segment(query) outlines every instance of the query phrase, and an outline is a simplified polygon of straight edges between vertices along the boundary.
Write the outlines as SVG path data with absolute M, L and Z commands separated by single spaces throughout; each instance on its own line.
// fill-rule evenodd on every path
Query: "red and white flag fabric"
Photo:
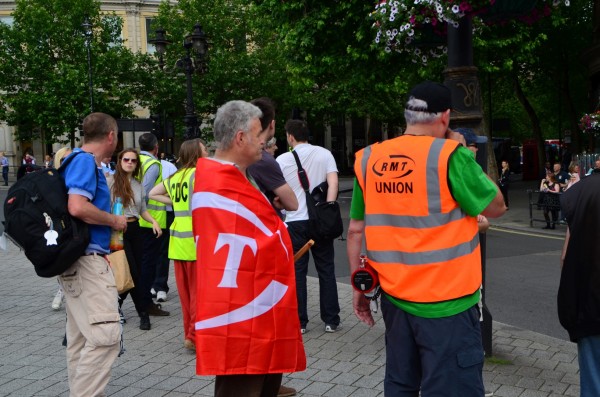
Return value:
M 197 248 L 197 304 L 195 328 L 197 364 L 197 375 L 261 374 L 303 371 L 307 367 L 298 317 L 292 244 L 285 225 L 277 215 L 268 201 L 234 165 L 224 164 L 211 159 L 201 158 L 197 164 L 194 194 L 192 199 L 193 227 Z

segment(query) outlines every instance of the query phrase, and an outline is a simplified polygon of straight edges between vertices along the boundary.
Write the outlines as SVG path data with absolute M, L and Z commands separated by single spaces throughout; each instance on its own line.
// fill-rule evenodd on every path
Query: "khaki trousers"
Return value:
M 120 350 L 121 325 L 119 319 L 117 296 L 117 292 L 113 274 L 105 258 L 97 255 L 81 256 L 72 266 L 59 277 L 59 281 L 65 293 L 67 318 L 66 328 L 67 344 L 66 350 L 70 393 L 70 397 L 89 397 L 104 396 L 104 390 L 109 382 L 111 368 Z

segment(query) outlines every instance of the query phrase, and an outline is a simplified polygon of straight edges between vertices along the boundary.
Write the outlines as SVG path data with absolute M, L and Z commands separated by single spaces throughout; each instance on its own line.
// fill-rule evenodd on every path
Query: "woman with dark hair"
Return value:
M 170 233 L 168 257 L 174 261 L 174 267 L 177 286 L 181 303 L 184 331 L 184 347 L 190 350 L 195 350 L 195 323 L 196 301 L 196 250 L 192 227 L 192 219 L 191 202 L 194 189 L 194 184 L 196 164 L 200 157 L 207 157 L 208 154 L 203 142 L 199 139 L 194 139 L 183 142 L 179 152 L 179 161 L 181 168 L 161 184 L 156 185 L 149 193 L 150 199 L 172 206 L 176 217 L 170 227 Z
M 555 229 L 555 225 L 558 220 L 558 215 L 560 207 L 560 185 L 556 180 L 556 178 L 553 172 L 548 172 L 546 178 L 541 181 L 541 182 L 539 191 L 544 193 L 543 200 L 543 212 L 547 225 L 542 229 Z M 550 212 L 552 215 L 552 223 L 550 220 Z
M 124 214 L 127 219 L 127 228 L 123 236 L 125 252 L 134 284 L 141 285 L 140 279 L 144 240 L 144 235 L 141 231 L 138 221 L 140 217 L 153 225 L 154 234 L 158 237 L 162 234 L 161 228 L 147 210 L 145 192 L 139 180 L 141 173 L 141 166 L 138 153 L 135 149 L 129 148 L 122 151 L 118 154 L 115 173 L 107 178 L 111 194 L 111 198 L 113 205 L 117 197 L 122 199 Z M 120 295 L 119 307 L 130 292 L 134 304 L 140 318 L 140 330 L 150 330 L 151 326 L 148 313 L 163 312 L 159 305 L 154 304 L 149 291 L 145 291 L 135 286 L 133 289 Z M 121 311 L 122 322 L 126 321 Z
M 499 188 L 503 196 L 505 205 L 508 210 L 509 204 L 508 194 L 509 182 L 510 172 L 509 165 L 508 161 L 502 159 L 501 166 L 501 173 L 498 182 Z

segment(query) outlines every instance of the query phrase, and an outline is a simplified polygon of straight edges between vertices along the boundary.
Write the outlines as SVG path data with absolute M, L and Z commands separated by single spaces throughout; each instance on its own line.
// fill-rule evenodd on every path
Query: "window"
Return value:
M 0 23 L 3 23 L 9 26 L 13 26 L 14 22 L 14 18 L 12 16 L 6 15 L 0 15 Z
M 150 54 L 154 54 L 156 49 L 154 45 L 149 42 L 149 40 L 153 39 L 155 37 L 155 33 L 156 27 L 153 26 L 154 20 L 154 18 L 147 18 L 145 19 L 146 27 L 146 43 L 147 53 Z

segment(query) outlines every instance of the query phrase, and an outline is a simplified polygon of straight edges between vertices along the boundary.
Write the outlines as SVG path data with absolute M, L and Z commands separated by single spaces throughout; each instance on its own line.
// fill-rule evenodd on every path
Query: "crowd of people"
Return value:
M 183 314 L 182 345 L 196 354 L 196 373 L 216 376 L 214 396 L 293 396 L 297 391 L 281 384 L 283 374 L 305 370 L 307 362 L 301 335 L 316 328 L 308 325 L 307 268 L 311 254 L 319 277 L 319 309 L 323 332 L 335 333 L 342 328 L 335 272 L 333 239 L 317 239 L 312 243 L 306 195 L 297 175 L 301 165 L 313 187 L 326 183 L 325 201 L 337 201 L 339 183 L 337 166 L 330 151 L 308 143 L 309 127 L 304 120 L 287 120 L 284 129 L 290 150 L 275 158 L 275 105 L 266 97 L 250 101 L 229 101 L 216 110 L 213 129 L 216 152 L 210 157 L 201 139 L 186 140 L 178 150 L 178 169 L 159 157 L 157 137 L 149 133 L 139 136 L 139 150 L 128 147 L 117 154 L 114 169 L 108 165 L 117 145 L 118 130 L 116 120 L 105 113 L 92 113 L 83 120 L 83 146 L 59 150 L 47 166 L 55 166 L 64 178 L 69 195 L 69 213 L 89 224 L 90 242 L 84 255 L 57 279 L 60 286 L 52 308 L 65 299 L 68 378 L 71 396 L 101 396 L 109 381 L 111 368 L 123 348 L 123 303 L 130 294 L 140 320 L 139 329 L 151 331 L 150 316 L 170 316 L 161 304 L 168 301 L 169 262 L 173 259 L 176 284 Z M 381 307 L 386 331 L 385 396 L 484 396 L 482 372 L 484 355 L 481 338 L 480 307 L 482 275 L 479 236 L 489 225 L 487 218 L 501 217 L 508 208 L 509 168 L 504 161 L 498 181 L 492 181 L 475 161 L 480 138 L 469 129 L 450 130 L 451 91 L 440 83 L 424 82 L 412 88 L 405 104 L 406 133 L 357 151 L 347 248 L 350 271 L 355 271 L 365 264 L 359 260 L 362 253 L 379 277 Z M 112 231 L 123 231 L 124 249 L 135 287 L 119 296 L 108 258 Z M 546 195 L 572 189 L 576 177 L 561 175 L 560 166 L 541 182 Z M 355 289 L 352 307 L 357 318 L 371 327 L 374 323 L 371 299 Z M 110 213 L 116 199 L 123 202 L 123 214 Z M 63 167 L 60 160 L 84 151 Z M 298 258 L 293 255 L 305 246 L 311 247 Z
M 562 194 L 571 188 L 575 184 L 580 181 L 580 168 L 576 161 L 569 163 L 568 172 L 562 170 L 560 163 L 556 163 L 551 166 L 549 162 L 546 163 L 545 172 L 545 177 L 541 180 L 539 188 L 538 206 L 542 208 L 546 224 L 542 229 L 555 229 L 558 222 L 566 222 L 566 218 L 563 211 L 561 211 L 561 200 Z
M 199 177 L 202 162 L 208 155 L 204 142 L 198 139 L 185 141 L 179 149 L 179 168 L 167 170 L 157 157 L 158 145 L 155 135 L 145 133 L 139 137 L 140 151 L 128 147 L 117 154 L 113 170 L 110 161 L 116 146 L 117 127 L 113 118 L 103 113 L 92 113 L 84 119 L 82 148 L 61 148 L 47 165 L 58 169 L 63 176 L 69 193 L 69 209 L 72 215 L 86 221 L 90 226 L 90 243 L 84 256 L 58 277 L 60 287 L 51 306 L 58 311 L 64 299 L 67 316 L 66 345 L 71 396 L 96 395 L 106 388 L 112 363 L 122 349 L 121 325 L 127 321 L 121 308 L 129 294 L 140 319 L 139 329 L 151 330 L 150 316 L 169 316 L 160 303 L 167 301 L 169 260 L 174 261 L 176 283 L 183 313 L 183 346 L 198 353 L 198 372 L 218 375 L 215 395 L 238 395 L 240 388 L 261 391 L 266 395 L 289 396 L 297 394 L 294 389 L 281 385 L 282 373 L 305 369 L 306 361 L 301 336 L 302 331 L 298 309 L 292 244 L 283 219 L 305 224 L 308 218 L 305 201 L 302 214 L 296 215 L 303 190 L 293 191 L 274 157 L 275 109 L 269 98 L 259 98 L 252 104 L 238 100 L 224 105 L 216 115 L 215 131 L 218 149 L 207 165 L 208 172 Z M 229 369 L 234 363 L 210 363 L 228 349 L 227 343 L 211 340 L 199 327 L 206 303 L 218 295 L 212 291 L 206 297 L 201 291 L 211 291 L 206 285 L 197 286 L 198 280 L 210 280 L 198 263 L 213 263 L 222 271 L 222 264 L 215 260 L 215 246 L 211 247 L 210 260 L 202 260 L 202 243 L 208 234 L 206 224 L 211 215 L 202 215 L 201 240 L 193 230 L 192 203 L 198 181 L 216 183 L 215 173 L 231 173 L 231 165 L 236 179 L 239 173 L 255 192 L 251 196 L 269 206 L 263 215 L 278 232 L 267 241 L 268 250 L 260 249 L 262 257 L 250 279 L 269 274 L 268 268 L 280 262 L 279 276 L 284 277 L 286 292 L 281 300 L 284 310 L 272 320 L 278 331 L 275 339 L 272 325 L 260 328 L 258 334 L 247 337 L 250 347 L 264 339 L 273 347 L 272 351 L 279 359 L 256 357 L 256 364 Z M 123 232 L 123 246 L 134 284 L 134 289 L 117 295 L 110 277 L 108 256 L 111 230 Z M 314 248 L 317 253 L 328 252 L 325 263 L 319 262 L 319 272 L 326 266 L 328 295 L 323 313 L 326 332 L 335 332 L 340 326 L 333 257 L 333 241 L 318 241 Z M 332 200 L 338 196 L 337 171 L 331 152 L 307 144 L 308 128 L 301 122 L 302 142 L 322 157 L 305 164 L 315 182 L 330 181 Z M 123 204 L 123 215 L 111 214 L 111 208 L 118 198 Z M 64 168 L 61 160 L 78 151 L 89 155 L 78 156 Z M 305 232 L 292 243 L 304 245 L 308 239 Z M 279 338 L 287 336 L 291 344 L 281 344 Z M 239 351 L 239 339 L 228 348 Z M 160 240 L 169 230 L 170 235 L 164 245 Z M 256 165 L 252 172 L 256 180 L 246 171 L 252 165 Z M 162 261 L 161 247 L 165 249 L 166 263 Z M 282 248 L 286 255 L 286 262 L 279 257 Z M 248 132 L 248 121 L 253 121 L 253 130 Z M 278 254 L 270 248 L 274 244 L 280 248 Z M 167 212 L 173 213 L 172 222 L 167 219 Z M 238 229 L 234 227 L 228 235 L 234 236 Z M 258 211 L 255 204 L 247 206 L 253 211 Z M 239 375 L 237 380 L 231 377 L 233 371 Z M 294 317 L 298 320 L 296 325 L 289 319 Z M 234 330 L 226 329 L 226 334 L 231 335 Z

